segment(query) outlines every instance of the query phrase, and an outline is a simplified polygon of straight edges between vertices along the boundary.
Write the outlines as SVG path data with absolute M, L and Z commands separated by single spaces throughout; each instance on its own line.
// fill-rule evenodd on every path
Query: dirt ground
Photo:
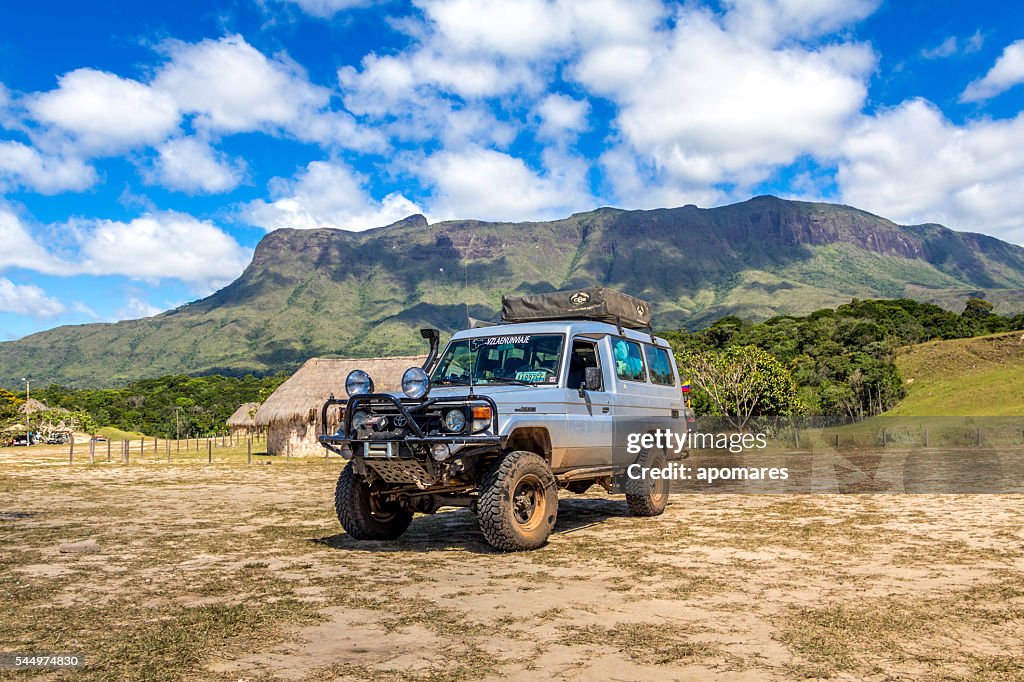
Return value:
M 83 652 L 89 667 L 77 673 L 49 673 L 50 677 L 92 679 L 355 680 L 561 679 L 566 680 L 782 680 L 812 678 L 854 679 L 1023 680 L 1024 668 L 1024 496 L 826 495 L 676 495 L 664 516 L 648 519 L 628 518 L 624 500 L 597 492 L 561 498 L 556 535 L 539 551 L 515 554 L 494 553 L 483 541 L 471 512 L 459 509 L 417 518 L 399 542 L 357 543 L 342 533 L 333 515 L 332 496 L 339 460 L 280 460 L 267 464 L 14 465 L 0 457 L 0 651 Z

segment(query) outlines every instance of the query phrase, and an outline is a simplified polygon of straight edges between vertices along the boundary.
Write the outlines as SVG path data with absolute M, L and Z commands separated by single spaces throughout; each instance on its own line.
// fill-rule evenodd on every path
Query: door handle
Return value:
M 604 406 L 606 407 L 602 407 L 602 413 L 604 413 L 606 414 L 610 412 L 610 407 Z

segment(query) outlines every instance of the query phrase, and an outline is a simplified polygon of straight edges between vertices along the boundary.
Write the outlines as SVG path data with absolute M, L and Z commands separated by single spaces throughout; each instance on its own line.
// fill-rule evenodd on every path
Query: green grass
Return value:
M 118 441 L 130 439 L 134 440 L 142 438 L 144 434 L 138 432 L 121 430 L 115 427 L 111 427 L 101 427 L 95 431 L 94 435 L 101 435 L 112 441 Z
M 1024 416 L 1024 333 L 1018 331 L 972 338 L 931 342 L 903 348 L 895 362 L 906 382 L 907 396 L 888 414 L 897 416 Z

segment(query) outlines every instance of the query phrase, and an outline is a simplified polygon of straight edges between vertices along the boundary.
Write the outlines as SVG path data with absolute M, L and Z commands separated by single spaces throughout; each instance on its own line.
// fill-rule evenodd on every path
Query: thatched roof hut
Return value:
M 372 376 L 377 391 L 401 391 L 401 376 L 409 367 L 422 365 L 426 357 L 422 356 L 347 359 L 335 358 L 314 358 L 309 360 L 264 401 L 254 415 L 255 428 L 267 429 L 267 447 L 270 454 L 324 454 L 317 438 L 321 430 L 321 407 L 332 393 L 339 398 L 345 398 L 344 381 L 353 369 L 362 369 Z M 337 428 L 337 423 L 328 423 L 329 431 Z M 331 410 L 328 417 L 336 419 L 336 411 Z
M 242 404 L 242 405 L 227 419 L 226 424 L 232 432 L 238 432 L 249 433 L 255 431 L 256 427 L 254 417 L 261 403 L 252 402 Z

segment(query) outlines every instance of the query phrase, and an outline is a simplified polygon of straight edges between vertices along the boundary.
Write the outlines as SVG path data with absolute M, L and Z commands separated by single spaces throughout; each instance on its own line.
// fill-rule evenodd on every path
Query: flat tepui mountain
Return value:
M 1024 311 L 1024 249 L 988 236 L 951 230 L 936 224 L 904 226 L 849 206 L 791 201 L 765 196 L 711 210 L 694 207 L 632 211 L 604 208 L 549 222 L 497 223 L 463 220 L 429 224 L 423 216 L 412 216 L 390 226 L 365 231 L 280 229 L 266 235 L 257 247 L 252 262 L 234 282 L 209 297 L 147 319 L 61 327 L 0 344 L 0 385 L 13 385 L 29 372 L 37 382 L 100 386 L 173 373 L 239 373 L 289 370 L 315 355 L 364 356 L 406 354 L 423 350 L 418 328 L 432 325 L 448 333 L 465 326 L 467 318 L 497 319 L 502 294 L 530 293 L 601 284 L 647 299 L 653 304 L 655 325 L 659 329 L 695 328 L 729 313 L 754 321 L 781 314 L 800 314 L 862 298 L 911 297 L 960 311 L 967 296 L 984 295 L 1001 314 Z

